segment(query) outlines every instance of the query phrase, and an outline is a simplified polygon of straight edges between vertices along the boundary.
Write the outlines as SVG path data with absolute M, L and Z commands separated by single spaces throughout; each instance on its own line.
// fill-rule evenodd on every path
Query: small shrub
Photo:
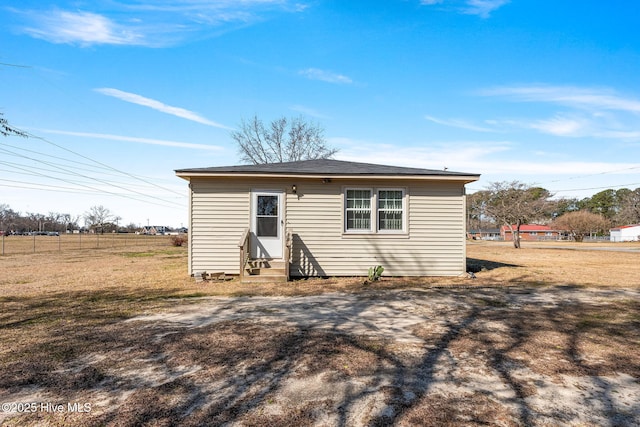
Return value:
M 368 277 L 371 282 L 379 280 L 384 270 L 383 266 L 377 265 L 379 266 L 370 267 L 368 271 Z
M 186 243 L 188 239 L 185 235 L 174 235 L 170 236 L 170 241 L 173 246 L 181 246 Z

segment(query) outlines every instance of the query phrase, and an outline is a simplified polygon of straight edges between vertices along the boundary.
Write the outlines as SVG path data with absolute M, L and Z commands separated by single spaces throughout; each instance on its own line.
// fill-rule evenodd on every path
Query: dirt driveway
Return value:
M 329 426 L 391 425 L 640 425 L 640 291 L 628 289 L 615 290 L 560 287 L 463 288 L 457 287 L 325 294 L 299 297 L 205 297 L 165 312 L 139 316 L 98 330 L 102 338 L 92 340 L 92 350 L 47 379 L 39 378 L 39 388 L 15 387 L 9 390 L 13 401 L 90 402 L 91 413 L 35 414 L 4 418 L 8 424 L 125 425 L 306 425 Z

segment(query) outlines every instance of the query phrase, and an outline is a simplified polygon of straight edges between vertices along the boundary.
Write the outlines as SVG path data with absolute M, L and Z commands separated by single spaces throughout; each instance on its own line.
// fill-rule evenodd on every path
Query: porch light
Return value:
M 297 188 L 296 184 L 293 184 L 292 187 L 292 192 L 293 194 L 297 194 Z

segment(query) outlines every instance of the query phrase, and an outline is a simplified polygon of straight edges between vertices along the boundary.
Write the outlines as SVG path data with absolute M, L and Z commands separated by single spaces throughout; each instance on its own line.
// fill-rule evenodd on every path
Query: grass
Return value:
M 82 250 L 87 251 L 97 249 L 117 249 L 146 247 L 153 248 L 170 245 L 170 236 L 160 236 L 127 234 L 62 234 L 58 236 L 18 236 L 14 235 L 0 236 L 0 255 L 29 254 L 47 252 L 65 252 Z
M 471 241 L 468 245 L 469 264 L 477 268 L 477 278 L 387 278 L 364 286 L 362 277 L 299 280 L 285 284 L 240 284 L 236 280 L 196 282 L 187 275 L 186 247 L 123 248 L 0 256 L 0 330 L 4 342 L 0 349 L 0 401 L 14 401 L 26 390 L 38 390 L 57 401 L 79 401 L 109 397 L 115 409 L 90 414 L 35 414 L 6 419 L 7 425 L 60 425 L 217 424 L 239 419 L 250 425 L 309 425 L 317 421 L 318 413 L 336 410 L 328 398 L 282 406 L 285 378 L 305 380 L 324 374 L 338 387 L 345 381 L 375 381 L 368 386 L 380 391 L 381 401 L 395 411 L 388 414 L 395 423 L 409 425 L 418 420 L 434 425 L 481 424 L 499 420 L 503 425 L 524 424 L 532 420 L 523 412 L 515 414 L 487 392 L 470 391 L 432 395 L 431 386 L 420 381 L 402 383 L 416 371 L 422 379 L 434 376 L 431 365 L 444 351 L 467 369 L 490 369 L 513 389 L 518 402 L 536 393 L 535 383 L 515 377 L 510 366 L 524 367 L 537 374 L 560 379 L 562 375 L 610 375 L 624 373 L 640 379 L 640 302 L 615 293 L 620 289 L 637 289 L 640 272 L 638 253 L 604 252 L 526 243 L 520 251 L 501 244 Z M 415 298 L 452 298 L 462 306 L 448 310 L 441 322 L 427 322 L 417 326 L 415 334 L 426 343 L 426 355 L 382 339 L 325 333 L 292 326 L 268 326 L 245 321 L 219 323 L 192 330 L 159 324 L 142 328 L 123 322 L 131 317 L 196 304 L 206 296 L 305 296 L 333 292 L 356 294 L 375 301 L 391 290 L 404 290 Z M 514 306 L 513 299 L 580 290 L 611 294 L 607 300 Z M 236 390 L 232 396 L 221 400 L 210 390 L 219 386 L 218 390 Z M 383 425 L 390 421 L 382 415 L 368 419 L 369 425 Z M 396 378 L 388 384 L 378 378 Z

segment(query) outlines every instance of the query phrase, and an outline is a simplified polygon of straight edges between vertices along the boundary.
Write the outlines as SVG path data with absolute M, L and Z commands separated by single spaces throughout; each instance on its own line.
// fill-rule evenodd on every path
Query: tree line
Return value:
M 612 227 L 640 223 L 640 187 L 633 190 L 626 188 L 616 190 L 608 189 L 585 198 L 564 198 L 552 199 L 553 194 L 541 187 L 532 186 L 518 181 L 510 182 L 493 182 L 485 189 L 467 196 L 467 230 L 498 228 L 503 225 L 509 227 L 514 237 L 514 247 L 520 248 L 520 225 L 531 223 L 549 225 L 555 230 L 563 232 L 569 237 L 577 241 L 582 241 L 585 236 L 595 233 L 600 234 L 606 233 Z
M 136 232 L 140 227 L 133 223 L 123 226 L 118 225 L 121 218 L 103 206 L 93 206 L 81 215 L 74 215 L 67 213 L 50 212 L 46 214 L 29 212 L 24 214 L 13 210 L 6 204 L 0 204 L 0 231 L 4 234 L 20 234 L 38 232 L 46 233 L 51 232 L 63 233 L 75 230 L 101 232 L 115 232 L 119 231 Z

